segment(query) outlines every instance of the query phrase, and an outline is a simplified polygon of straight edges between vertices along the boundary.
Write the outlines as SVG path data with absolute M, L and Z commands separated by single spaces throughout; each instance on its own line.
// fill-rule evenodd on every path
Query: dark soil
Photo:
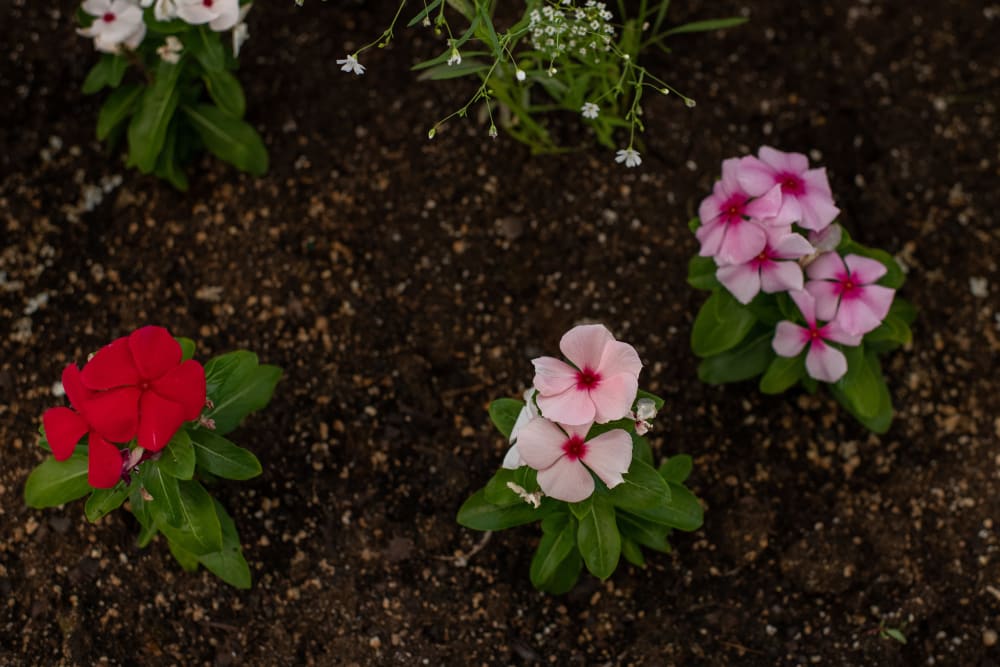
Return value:
M 722 34 L 679 37 L 655 69 L 699 102 L 693 110 L 670 98 L 649 101 L 643 167 L 625 171 L 606 149 L 542 158 L 470 121 L 453 121 L 430 142 L 425 131 L 473 92 L 470 82 L 418 83 L 408 69 L 435 48 L 425 33 L 403 32 L 391 48 L 366 54 L 364 78 L 341 73 L 332 61 L 381 31 L 395 10 L 393 0 L 365 3 L 276 0 L 255 6 L 242 70 L 253 121 L 271 150 L 271 174 L 256 181 L 208 158 L 196 165 L 188 195 L 129 170 L 92 137 L 99 100 L 77 92 L 94 55 L 87 40 L 73 36 L 72 4 L 1 0 L 0 222 L 0 441 L 3 445 L 0 565 L 0 663 L 7 665 L 997 665 L 1000 661 L 1000 437 L 997 105 L 1000 86 L 999 7 L 976 2 L 679 2 L 670 10 L 675 21 L 749 12 L 751 24 Z M 701 298 L 684 283 L 686 261 L 697 247 L 685 224 L 725 158 L 766 144 L 807 152 L 828 168 L 844 221 L 857 239 L 897 254 L 910 270 L 904 294 L 921 308 L 912 346 L 885 364 L 899 415 L 886 437 L 870 436 L 825 395 L 762 397 L 752 384 L 715 388 L 698 384 L 687 335 Z M 288 371 L 271 406 L 233 436 L 266 466 L 261 478 L 217 487 L 241 531 L 256 582 L 250 592 L 233 591 L 209 574 L 184 574 L 160 540 L 144 551 L 134 547 L 135 521 L 123 511 L 90 526 L 79 503 L 57 510 L 31 511 L 22 503 L 23 479 L 44 454 L 35 446 L 37 425 L 63 365 L 148 322 L 200 341 L 199 358 L 245 346 Z M 676 536 L 674 554 L 652 557 L 646 571 L 624 566 L 605 584 L 586 577 L 571 594 L 556 598 L 534 592 L 526 574 L 539 531 L 529 527 L 499 533 L 464 566 L 455 561 L 482 537 L 454 524 L 456 508 L 497 468 L 505 448 L 484 413 L 490 398 L 518 394 L 531 379 L 531 357 L 555 351 L 560 333 L 583 319 L 604 321 L 643 356 L 643 384 L 667 398 L 652 439 L 659 455 L 689 452 L 697 461 L 692 484 L 707 506 L 704 530 Z M 878 636 L 881 626 L 902 629 L 907 644 Z

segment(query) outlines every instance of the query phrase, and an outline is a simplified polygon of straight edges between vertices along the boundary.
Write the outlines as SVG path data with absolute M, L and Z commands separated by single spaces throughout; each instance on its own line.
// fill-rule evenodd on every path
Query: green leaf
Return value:
M 167 181 L 178 190 L 182 192 L 187 191 L 189 185 L 187 177 L 180 164 L 177 150 L 178 140 L 178 125 L 176 117 L 171 122 L 168 128 L 164 143 L 163 148 L 158 156 L 154 173 L 157 177 Z
M 621 553 L 629 563 L 641 568 L 645 568 L 646 564 L 642 551 L 639 545 L 624 535 L 621 535 Z
M 485 498 L 484 490 L 480 490 L 468 499 L 460 508 L 457 517 L 457 522 L 461 525 L 475 530 L 490 531 L 500 530 L 541 520 L 551 512 L 558 504 L 548 498 L 543 498 L 541 505 L 537 510 L 525 502 L 505 507 L 498 506 L 488 502 Z
M 207 71 L 203 77 L 208 93 L 212 99 L 221 110 L 236 118 L 242 118 L 245 112 L 246 106 L 245 97 L 241 84 L 232 74 L 225 70 Z
M 716 290 L 709 298 L 702 307 L 695 320 L 691 336 L 692 349 L 697 356 L 706 357 L 717 355 L 738 345 L 750 331 L 753 326 L 755 319 L 749 309 L 742 305 L 725 290 Z
M 701 221 L 699 217 L 695 216 L 689 220 L 688 225 L 689 230 L 693 233 L 697 231 L 697 229 L 701 227 Z
M 192 359 L 195 353 L 196 345 L 194 341 L 188 338 L 182 337 L 175 338 L 182 348 L 182 361 L 186 361 Z
M 687 23 L 668 30 L 663 33 L 663 37 L 672 35 L 690 33 L 720 30 L 735 27 L 745 23 L 749 20 L 744 17 L 730 17 L 728 18 L 703 20 Z
M 674 528 L 688 532 L 696 530 L 701 527 L 703 520 L 703 509 L 696 496 L 683 485 L 672 482 L 668 482 L 671 492 L 671 498 L 667 505 L 667 511 L 662 522 Z
M 646 437 L 637 434 L 633 432 L 629 432 L 633 445 L 633 460 L 639 461 L 649 466 L 653 466 L 653 455 L 652 450 Z
M 625 512 L 620 511 L 616 514 L 619 530 L 623 536 L 636 543 L 659 552 L 666 553 L 670 551 L 670 546 L 667 540 L 667 536 L 671 529 L 657 523 L 648 521 Z
M 659 469 L 659 473 L 665 481 L 681 484 L 689 477 L 693 467 L 693 461 L 691 455 L 674 455 L 662 463 Z
M 152 498 L 151 500 L 146 500 L 145 504 L 158 527 L 162 530 L 165 525 L 179 527 L 185 519 L 180 508 L 180 493 L 177 479 L 165 474 L 155 465 L 140 466 L 140 478 L 141 484 Z
M 507 398 L 501 398 L 491 402 L 488 409 L 490 417 L 493 423 L 503 436 L 508 440 L 518 417 L 521 411 L 526 405 L 523 401 Z
M 904 321 L 907 325 L 911 325 L 915 320 L 917 313 L 916 307 L 909 301 L 896 295 L 889 312 Z
M 894 412 L 890 393 L 883 377 L 877 355 L 872 351 L 867 351 L 865 360 L 870 372 L 877 378 L 878 390 L 878 402 L 877 407 L 871 416 L 865 416 L 857 409 L 853 400 L 840 388 L 840 382 L 828 385 L 833 396 L 861 423 L 867 428 L 875 433 L 880 434 L 886 433 L 890 428 Z
M 153 84 L 145 88 L 128 128 L 129 162 L 137 167 L 144 173 L 151 173 L 156 166 L 158 157 L 166 140 L 167 131 L 179 101 L 177 82 L 181 72 L 181 67 L 161 60 Z
M 191 438 L 186 430 L 180 428 L 166 446 L 156 464 L 164 473 L 179 479 L 189 480 L 194 476 L 196 456 Z
M 579 527 L 577 533 L 578 547 L 587 568 L 593 575 L 603 580 L 608 578 L 616 569 L 621 551 L 621 538 L 616 524 L 614 507 L 602 495 L 594 494 L 585 501 L 571 505 L 580 507 L 573 512 L 579 517 Z
M 485 501 L 498 506 L 506 506 L 524 502 L 518 495 L 507 486 L 507 482 L 514 482 L 515 474 L 515 470 L 501 468 L 490 480 L 483 489 Z
M 92 488 L 88 482 L 88 457 L 86 452 L 79 449 L 67 459 L 60 462 L 51 457 L 45 460 L 31 472 L 26 482 L 24 494 L 27 505 L 37 509 L 57 506 L 77 499 L 87 494 Z
M 243 555 L 238 533 L 234 522 L 223 506 L 218 501 L 214 501 L 214 506 L 222 531 L 222 550 L 198 556 L 198 560 L 210 571 L 227 583 L 239 589 L 250 589 L 252 582 L 250 569 Z
M 220 523 L 214 507 L 213 499 L 199 482 L 188 480 L 175 480 L 178 492 L 175 501 L 181 520 L 176 524 L 163 521 L 152 505 L 158 528 L 168 539 L 184 549 L 198 556 L 222 550 L 222 537 Z
M 206 72 L 219 72 L 225 70 L 225 51 L 219 34 L 213 30 L 209 30 L 207 26 L 199 26 L 198 28 L 185 33 L 182 40 L 186 50 L 196 58 Z
M 638 513 L 655 509 L 670 500 L 670 489 L 664 478 L 650 465 L 634 458 L 627 473 L 623 477 L 624 481 L 613 488 L 608 495 L 609 499 L 615 506 Z
M 121 506 L 129 493 L 129 486 L 123 482 L 119 482 L 119 484 L 110 489 L 96 489 L 92 492 L 85 505 L 85 515 L 90 522 L 95 522 L 107 514 Z
M 142 497 L 142 486 L 141 482 L 132 485 L 129 497 L 129 509 L 141 526 L 141 530 L 137 540 L 137 546 L 144 549 L 158 532 L 155 521 L 149 508 L 148 504 Z
M 780 321 L 786 318 L 779 305 L 779 299 L 783 293 L 778 295 L 768 294 L 762 291 L 746 306 L 758 321 L 768 327 L 772 332 L 775 325 Z
M 804 353 L 794 357 L 773 356 L 774 357 L 760 381 L 760 390 L 766 394 L 780 394 L 795 384 L 805 374 Z
M 261 464 L 254 454 L 248 450 L 240 447 L 215 432 L 204 429 L 198 429 L 189 432 L 190 437 L 196 458 L 197 466 L 207 472 L 226 479 L 241 480 L 251 479 L 262 472 Z
M 101 108 L 98 117 L 96 135 L 99 140 L 105 140 L 118 125 L 126 120 L 136 109 L 144 89 L 139 84 L 128 84 L 117 89 L 108 96 Z
M 206 413 L 206 417 L 215 420 L 215 434 L 224 435 L 235 429 L 247 415 L 264 407 L 270 400 L 276 385 L 282 374 L 281 369 L 268 365 L 260 365 L 255 354 L 245 351 L 237 351 L 212 360 L 206 366 L 206 379 L 208 396 L 215 406 Z
M 184 570 L 188 572 L 196 572 L 199 563 L 198 556 L 188 551 L 175 542 L 168 539 L 168 547 L 171 553 Z
M 413 17 L 406 26 L 412 28 L 429 16 L 430 12 L 437 8 L 441 4 L 442 0 L 432 0 L 427 3 L 423 10 Z
M 886 636 L 893 639 L 902 644 L 908 643 L 902 631 L 896 628 L 885 628 L 883 631 Z
M 574 546 L 569 555 L 561 562 L 553 575 L 538 589 L 554 595 L 561 595 L 567 593 L 576 585 L 583 567 L 583 562 L 579 550 Z
M 268 153 L 259 134 L 249 124 L 230 115 L 215 106 L 202 104 L 193 106 L 185 105 L 181 108 L 208 150 L 224 161 L 241 170 L 256 176 L 262 176 L 268 171 Z
M 862 418 L 870 418 L 876 414 L 880 406 L 880 391 L 881 373 L 876 373 L 867 363 L 863 344 L 858 346 L 846 346 L 842 348 L 848 364 L 847 373 L 837 382 L 838 388 L 850 402 L 855 412 Z
M 104 54 L 96 64 L 92 67 L 84 81 L 82 88 L 83 94 L 93 94 L 106 87 L 116 88 L 120 85 L 128 66 L 128 62 L 123 56 L 108 54 Z
M 461 64 L 451 65 L 440 65 L 430 68 L 423 72 L 418 76 L 418 80 L 446 80 L 465 76 L 476 75 L 486 71 L 490 68 L 488 64 L 465 57 Z
M 717 266 L 714 260 L 710 257 L 693 256 L 689 262 L 688 267 L 687 283 L 696 289 L 705 290 L 714 290 L 722 287 L 716 276 Z
M 542 523 L 543 536 L 531 562 L 530 573 L 530 579 L 534 587 L 544 591 L 545 584 L 555 576 L 563 563 L 570 555 L 576 546 L 577 521 L 567 513 L 558 513 L 548 516 Z
M 769 330 L 759 336 L 750 335 L 743 343 L 732 349 L 703 359 L 698 365 L 698 376 L 701 381 L 714 385 L 747 380 L 765 371 L 771 361 L 775 357 L 771 344 L 774 330 Z

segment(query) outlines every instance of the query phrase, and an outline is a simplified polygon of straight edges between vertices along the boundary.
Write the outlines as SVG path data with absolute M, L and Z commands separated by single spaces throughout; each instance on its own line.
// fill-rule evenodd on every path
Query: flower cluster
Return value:
M 529 14 L 529 27 L 534 48 L 554 60 L 563 56 L 569 56 L 582 60 L 595 58 L 599 53 L 610 51 L 615 33 L 611 20 L 613 16 L 604 3 L 593 0 L 587 0 L 582 7 L 573 6 L 569 0 L 565 0 L 560 4 L 546 4 L 540 9 L 534 9 Z
M 42 417 L 46 435 L 56 461 L 64 461 L 70 457 L 83 436 L 87 434 L 89 463 L 88 481 L 95 488 L 111 488 L 128 477 L 131 470 L 146 453 L 155 454 L 167 445 L 184 422 L 197 420 L 206 404 L 206 385 L 204 368 L 195 360 L 182 361 L 181 345 L 162 327 L 146 326 L 104 347 L 80 370 L 74 363 L 66 367 L 62 375 L 63 387 L 73 408 L 59 407 L 48 409 Z M 139 451 L 135 453 L 127 446 L 134 438 Z
M 251 5 L 240 6 L 240 0 L 84 0 L 82 10 L 93 19 L 89 25 L 80 29 L 79 34 L 95 39 L 95 49 L 107 53 L 119 53 L 123 47 L 132 50 L 139 48 L 147 33 L 147 18 L 144 10 L 152 8 L 152 18 L 159 22 L 179 20 L 193 26 L 208 25 L 211 30 L 218 32 L 233 30 L 233 50 L 237 55 L 248 34 L 244 19 Z
M 690 262 L 689 281 L 693 286 L 714 291 L 696 320 L 691 342 L 696 354 L 705 358 L 699 372 L 705 381 L 724 382 L 745 379 L 763 371 L 760 389 L 771 394 L 782 391 L 799 380 L 835 384 L 834 393 L 873 430 L 888 428 L 892 410 L 876 355 L 909 341 L 913 309 L 895 295 L 903 280 L 899 265 L 884 252 L 855 243 L 835 220 L 841 211 L 835 205 L 825 169 L 811 168 L 806 155 L 784 152 L 765 146 L 756 155 L 724 160 L 721 177 L 699 207 L 699 217 L 691 225 L 700 244 L 699 256 Z
M 642 365 L 634 347 L 616 340 L 603 325 L 581 325 L 567 332 L 560 341 L 560 349 L 573 366 L 553 357 L 541 357 L 533 360 L 536 373 L 533 383 L 534 389 L 525 393 L 525 405 L 511 434 L 512 445 L 504 461 L 504 467 L 511 469 L 526 465 L 538 471 L 538 482 L 544 494 L 569 502 L 578 502 L 590 496 L 596 487 L 588 469 L 593 471 L 610 489 L 620 483 L 632 460 L 632 443 L 629 434 L 621 429 L 611 430 L 588 440 L 587 436 L 594 424 L 602 424 L 627 417 L 638 393 L 638 378 Z
M 772 347 L 780 356 L 795 357 L 807 346 L 806 369 L 812 378 L 826 382 L 836 382 L 848 371 L 845 355 L 828 342 L 857 346 L 863 335 L 878 328 L 888 313 L 896 291 L 874 283 L 888 272 L 884 264 L 853 253 L 842 258 L 835 250 L 839 237 L 839 227 L 830 227 L 840 212 L 834 203 L 825 168 L 810 169 L 806 155 L 782 152 L 764 145 L 757 155 L 724 160 L 721 178 L 698 209 L 702 223 L 695 233 L 701 244 L 699 255 L 713 258 L 718 267 L 715 277 L 741 304 L 749 304 L 762 291 L 769 294 L 788 292 L 805 320 L 806 328 L 785 320 L 778 325 Z M 809 281 L 804 282 L 803 264 Z

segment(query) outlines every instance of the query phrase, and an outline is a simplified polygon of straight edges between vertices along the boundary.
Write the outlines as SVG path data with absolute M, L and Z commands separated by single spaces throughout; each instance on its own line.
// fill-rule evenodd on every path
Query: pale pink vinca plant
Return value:
M 804 154 L 783 152 L 768 146 L 761 146 L 757 157 L 747 156 L 740 160 L 737 177 L 739 184 L 743 190 L 755 197 L 763 197 L 777 186 L 781 192 L 781 206 L 775 217 L 782 224 L 796 223 L 801 227 L 813 231 L 821 231 L 836 219 L 839 210 L 833 203 L 832 194 L 825 168 L 810 169 L 808 159 Z
M 847 360 L 844 353 L 830 344 L 835 343 L 851 346 L 859 345 L 862 339 L 862 335 L 847 333 L 836 319 L 820 324 L 817 319 L 816 299 L 807 291 L 802 290 L 789 293 L 792 299 L 798 307 L 805 320 L 806 326 L 801 326 L 786 320 L 777 324 L 772 344 L 775 353 L 782 357 L 795 358 L 808 346 L 805 362 L 807 373 L 814 379 L 830 383 L 836 382 L 845 375 L 848 369 Z
M 766 241 L 760 253 L 744 263 L 723 265 L 717 269 L 716 276 L 720 283 L 742 303 L 748 305 L 760 291 L 771 294 L 803 289 L 803 275 L 802 268 L 796 260 L 809 255 L 814 251 L 813 246 L 802 236 L 791 231 L 790 227 L 765 227 Z
M 849 334 L 862 335 L 878 328 L 886 317 L 894 300 L 895 290 L 874 283 L 887 273 L 886 267 L 879 261 L 851 253 L 842 258 L 838 253 L 825 253 L 806 268 L 810 281 L 804 287 L 816 300 L 816 313 L 819 318 L 827 320 L 836 319 L 842 329 Z

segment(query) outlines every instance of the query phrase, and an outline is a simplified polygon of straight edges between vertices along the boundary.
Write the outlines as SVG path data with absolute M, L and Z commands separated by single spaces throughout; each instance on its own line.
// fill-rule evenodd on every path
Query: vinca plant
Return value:
M 637 387 L 642 364 L 633 346 L 617 341 L 602 324 L 576 326 L 564 335 L 559 345 L 568 362 L 551 357 L 535 358 L 533 387 L 524 394 L 524 401 L 503 398 L 492 402 L 488 411 L 496 428 L 512 443 L 498 473 L 460 507 L 457 520 L 463 526 L 486 532 L 540 521 L 543 535 L 530 566 L 530 579 L 535 588 L 559 595 L 573 589 L 584 566 L 595 576 L 606 580 L 616 569 L 621 557 L 639 567 L 646 565 L 642 547 L 666 553 L 670 548 L 668 538 L 673 530 L 694 531 L 702 525 L 703 510 L 697 498 L 684 485 L 693 465 L 690 456 L 672 456 L 657 468 L 646 435 L 663 400 Z
M 653 74 L 643 63 L 653 50 L 668 53 L 667 40 L 675 35 L 728 28 L 744 23 L 746 18 L 730 18 L 698 21 L 670 27 L 667 22 L 668 0 L 618 1 L 612 9 L 598 0 L 530 0 L 512 5 L 494 0 L 423 0 L 415 4 L 421 8 L 409 17 L 407 27 L 430 27 L 444 43 L 442 53 L 414 67 L 428 81 L 470 77 L 478 83 L 475 91 L 464 105 L 436 123 L 427 132 L 432 139 L 444 122 L 455 116 L 465 117 L 476 104 L 492 138 L 498 135 L 498 126 L 537 152 L 554 152 L 566 149 L 555 135 L 549 117 L 559 113 L 572 114 L 589 128 L 600 145 L 617 150 L 616 161 L 632 168 L 641 164 L 638 135 L 643 129 L 643 96 L 672 94 L 691 108 L 696 102 Z M 360 75 L 366 71 L 359 59 L 370 47 L 384 47 L 391 41 L 408 3 L 404 0 L 389 27 L 375 40 L 338 61 L 344 71 Z M 621 136 L 627 136 L 627 144 L 621 149 Z
M 282 373 L 278 367 L 259 364 L 256 354 L 242 350 L 215 357 L 204 365 L 193 359 L 195 344 L 186 338 L 175 339 L 162 327 L 146 326 L 101 348 L 80 370 L 75 363 L 65 367 L 61 383 L 72 407 L 54 407 L 44 412 L 40 446 L 53 454 L 32 471 L 25 485 L 26 504 L 37 509 L 56 506 L 87 496 L 84 513 L 92 523 L 124 504 L 141 526 L 137 545 L 144 547 L 162 533 L 171 552 L 184 569 L 194 572 L 200 564 L 228 583 L 239 588 L 250 588 L 251 578 L 234 521 L 208 490 L 221 479 L 245 480 L 259 475 L 262 467 L 254 454 L 225 438 L 251 413 L 266 406 Z
M 84 80 L 83 93 L 91 94 L 110 89 L 97 118 L 97 138 L 115 145 L 124 140 L 127 145 L 127 165 L 163 178 L 180 190 L 187 190 L 189 182 L 183 167 L 204 149 L 243 171 L 262 176 L 268 169 L 268 153 L 259 134 L 244 119 L 246 104 L 244 92 L 234 73 L 238 55 L 249 33 L 244 19 L 251 6 L 248 0 L 85 0 L 78 13 L 81 35 L 94 38 L 95 48 L 103 54 Z
M 757 155 L 724 160 L 722 175 L 690 224 L 701 245 L 699 255 L 690 261 L 688 281 L 693 287 L 711 292 L 694 321 L 690 344 L 695 354 L 702 358 L 698 371 L 701 380 L 713 384 L 743 381 L 759 376 L 760 391 L 776 395 L 799 383 L 811 393 L 822 383 L 859 422 L 876 433 L 887 432 L 893 417 L 892 400 L 881 369 L 880 356 L 910 342 L 915 308 L 896 294 L 905 278 L 899 263 L 886 252 L 859 244 L 835 221 L 839 215 L 824 168 L 810 168 L 806 155 L 782 152 L 765 145 Z

